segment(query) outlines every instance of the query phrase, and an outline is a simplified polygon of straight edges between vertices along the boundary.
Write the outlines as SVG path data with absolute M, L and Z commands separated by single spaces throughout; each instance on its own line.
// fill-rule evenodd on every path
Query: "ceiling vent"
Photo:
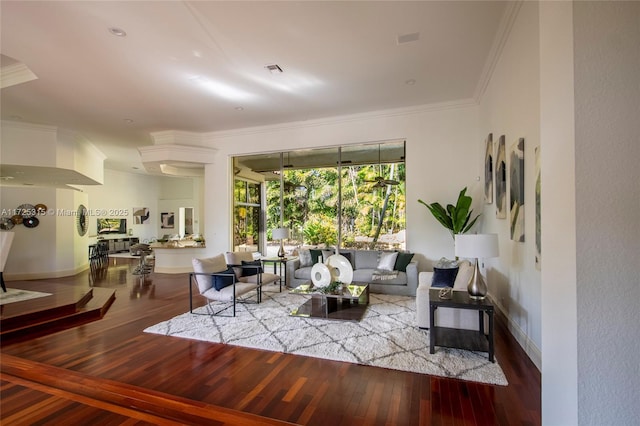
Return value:
M 279 65 L 275 64 L 269 64 L 271 65 L 266 65 L 265 68 L 273 74 L 276 74 L 283 73 L 283 71 L 281 67 Z

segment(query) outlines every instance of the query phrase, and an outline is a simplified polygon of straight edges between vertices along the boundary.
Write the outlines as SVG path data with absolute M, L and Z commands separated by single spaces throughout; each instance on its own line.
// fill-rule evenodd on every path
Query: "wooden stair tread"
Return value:
M 0 339 L 4 345 L 9 341 L 40 336 L 87 323 L 102 318 L 115 299 L 115 290 L 104 288 L 90 288 L 85 293 L 78 296 L 78 300 L 54 307 L 46 308 L 39 312 L 30 312 L 22 316 L 17 315 L 1 319 Z

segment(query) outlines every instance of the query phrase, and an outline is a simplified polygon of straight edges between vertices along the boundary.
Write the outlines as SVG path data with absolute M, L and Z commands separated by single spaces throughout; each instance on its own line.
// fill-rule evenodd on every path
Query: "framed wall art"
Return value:
M 485 199 L 485 203 L 489 204 L 493 203 L 493 194 L 494 190 L 493 185 L 494 175 L 493 168 L 494 170 L 493 139 L 492 133 L 489 133 L 485 141 L 485 179 L 484 183 Z
M 510 152 L 509 170 L 510 188 L 510 220 L 511 240 L 519 242 L 525 242 L 524 221 L 524 205 L 525 201 L 524 172 L 524 138 L 520 138 L 517 142 L 512 145 Z
M 174 212 L 164 212 L 162 213 L 161 214 L 161 229 L 172 229 L 175 227 L 174 223 L 175 219 L 175 215 Z
M 495 165 L 495 176 L 496 198 L 496 217 L 500 219 L 506 218 L 507 200 L 506 202 L 507 171 L 505 149 L 505 136 L 503 135 L 499 137 Z
M 133 210 L 134 224 L 147 224 L 151 222 L 149 220 L 150 214 L 149 208 L 145 207 L 134 207 Z

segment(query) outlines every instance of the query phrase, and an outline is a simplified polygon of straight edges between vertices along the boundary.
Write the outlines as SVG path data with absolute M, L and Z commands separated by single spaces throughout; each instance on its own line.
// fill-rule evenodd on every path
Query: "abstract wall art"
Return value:
M 496 217 L 500 219 L 506 218 L 507 200 L 506 188 L 507 184 L 507 172 L 505 148 L 505 136 L 503 135 L 499 137 L 495 165 L 495 175 L 496 197 Z
M 493 201 L 494 183 L 493 185 L 494 177 L 494 171 L 493 136 L 490 132 L 485 141 L 485 178 L 484 182 L 485 200 L 485 204 L 491 204 Z
M 520 138 L 517 142 L 513 144 L 510 151 L 509 168 L 510 190 L 510 220 L 511 240 L 521 242 L 525 242 L 524 221 L 524 205 L 525 201 L 524 174 L 524 138 Z

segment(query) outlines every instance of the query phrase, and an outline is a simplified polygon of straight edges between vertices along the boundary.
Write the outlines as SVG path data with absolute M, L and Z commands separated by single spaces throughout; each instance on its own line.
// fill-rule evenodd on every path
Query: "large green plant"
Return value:
M 466 195 L 467 188 L 465 187 L 459 194 L 456 205 L 448 204 L 445 209 L 441 204 L 437 202 L 429 204 L 420 199 L 418 201 L 427 207 L 432 214 L 443 226 L 449 230 L 454 238 L 456 234 L 462 234 L 468 232 L 473 226 L 480 215 L 478 215 L 471 220 L 472 211 L 471 207 L 472 201 L 472 197 Z

